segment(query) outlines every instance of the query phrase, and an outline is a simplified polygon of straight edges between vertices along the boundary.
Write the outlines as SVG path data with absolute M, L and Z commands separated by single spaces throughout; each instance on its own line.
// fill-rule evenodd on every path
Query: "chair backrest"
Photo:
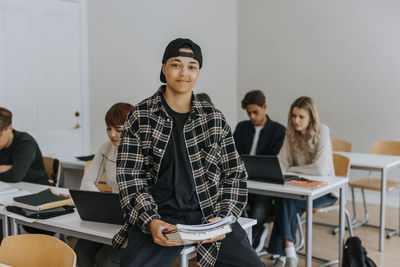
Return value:
M 97 188 L 102 192 L 112 192 L 112 187 L 107 184 L 105 178 L 105 174 L 103 174 L 99 181 L 98 185 L 97 183 Z M 90 165 L 92 161 L 93 160 L 90 160 L 85 162 L 84 170 L 84 174 L 86 172 Z
M 60 240 L 52 236 L 40 234 L 21 234 L 6 237 L 3 239 L 0 248 L 0 262 L 4 264 L 16 267 L 30 266 L 31 267 L 76 267 L 76 255 L 72 248 Z
M 47 174 L 49 183 L 52 186 L 58 186 L 59 184 L 60 177 L 61 173 L 61 164 L 59 160 L 51 157 L 43 157 L 44 164 L 45 170 Z
M 350 167 L 350 160 L 348 157 L 334 153 L 333 152 L 333 157 L 335 173 L 336 176 L 342 176 L 347 177 L 349 173 Z
M 400 156 L 400 141 L 376 141 L 372 143 L 371 152 L 371 153 L 376 154 L 391 155 Z
M 332 149 L 333 151 L 337 151 L 350 152 L 352 151 L 352 143 L 349 142 L 344 140 L 336 139 L 331 139 Z

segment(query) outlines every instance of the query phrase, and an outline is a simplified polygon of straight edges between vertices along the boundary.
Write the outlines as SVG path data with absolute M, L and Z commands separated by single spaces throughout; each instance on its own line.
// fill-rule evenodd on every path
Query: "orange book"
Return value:
M 308 188 L 313 189 L 318 188 L 322 186 L 326 185 L 326 182 L 316 181 L 308 179 L 301 177 L 285 182 L 285 184 Z

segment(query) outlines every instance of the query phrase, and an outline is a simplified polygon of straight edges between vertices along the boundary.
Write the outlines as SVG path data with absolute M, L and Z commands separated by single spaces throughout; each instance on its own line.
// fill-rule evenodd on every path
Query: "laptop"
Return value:
M 251 180 L 266 182 L 272 183 L 283 184 L 288 181 L 299 177 L 295 175 L 283 175 L 282 172 L 279 161 L 277 156 L 257 155 L 242 155 L 241 158 L 244 163 L 249 176 L 248 179 Z
M 69 189 L 70 193 L 79 215 L 82 220 L 89 221 L 105 223 L 123 225 L 125 222 L 120 202 L 119 195 L 115 193 L 103 192 L 89 191 Z

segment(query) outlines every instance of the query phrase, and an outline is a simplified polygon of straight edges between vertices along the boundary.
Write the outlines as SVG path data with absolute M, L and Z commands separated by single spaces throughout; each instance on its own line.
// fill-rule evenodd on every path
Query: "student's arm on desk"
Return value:
M 11 182 L 13 183 L 18 182 L 22 182 L 22 181 L 29 169 L 35 158 L 35 154 L 36 152 L 34 147 L 29 141 L 25 141 L 24 143 L 19 145 L 16 152 L 16 156 L 11 168 L 4 172 L 0 172 L 0 181 L 7 182 Z

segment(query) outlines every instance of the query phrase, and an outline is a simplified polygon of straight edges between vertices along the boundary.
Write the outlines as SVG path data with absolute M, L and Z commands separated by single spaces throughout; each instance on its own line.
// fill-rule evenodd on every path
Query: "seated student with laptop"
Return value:
M 317 111 L 313 101 L 310 97 L 300 97 L 292 103 L 288 116 L 288 123 L 286 135 L 282 148 L 278 155 L 280 163 L 284 172 L 291 172 L 314 175 L 334 176 L 334 170 L 330 138 L 329 129 L 326 125 L 320 123 Z M 279 266 L 292 267 L 297 266 L 298 259 L 294 245 L 297 227 L 296 214 L 302 214 L 306 209 L 306 205 L 305 201 L 282 198 L 276 198 L 276 211 L 277 211 L 268 249 L 269 253 L 282 256 L 274 262 L 274 267 Z M 336 196 L 328 194 L 313 201 L 313 207 L 316 208 L 328 206 L 332 204 L 337 200 Z
M 106 126 L 106 130 L 109 140 L 100 149 L 95 155 L 93 160 L 85 174 L 82 181 L 81 188 L 83 190 L 99 191 L 96 186 L 103 174 L 105 172 L 106 183 L 111 186 L 114 193 L 118 193 L 118 186 L 116 180 L 116 160 L 121 133 L 125 119 L 132 105 L 127 103 L 116 103 L 108 110 L 105 117 Z M 96 266 L 98 267 L 119 266 L 119 257 L 120 253 L 113 250 L 111 246 L 83 239 L 79 239 L 74 249 L 77 255 L 77 265 L 80 267 Z
M 256 155 L 277 155 L 282 145 L 285 134 L 285 127 L 274 121 L 266 114 L 267 108 L 265 96 L 261 90 L 252 90 L 245 95 L 241 103 L 243 109 L 245 109 L 250 119 L 239 123 L 236 127 L 234 134 L 235 143 L 238 152 L 241 156 L 245 154 Z M 248 199 L 248 203 L 250 208 L 249 213 L 249 217 L 257 219 L 257 224 L 253 228 L 253 237 L 252 244 L 256 251 L 260 251 L 264 246 L 265 240 L 267 236 L 263 226 L 267 219 L 272 205 L 272 197 L 254 194 L 249 194 Z

